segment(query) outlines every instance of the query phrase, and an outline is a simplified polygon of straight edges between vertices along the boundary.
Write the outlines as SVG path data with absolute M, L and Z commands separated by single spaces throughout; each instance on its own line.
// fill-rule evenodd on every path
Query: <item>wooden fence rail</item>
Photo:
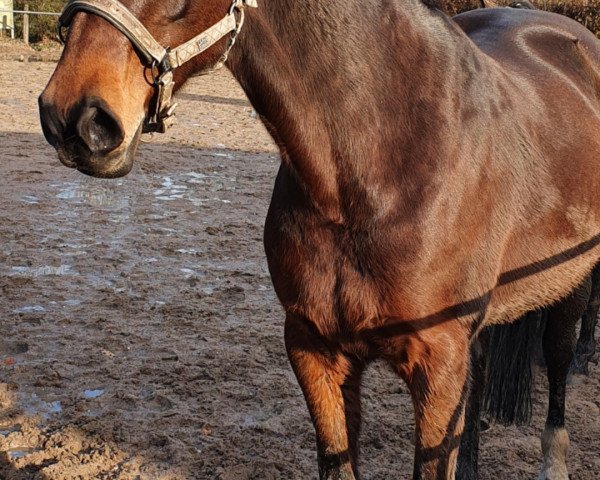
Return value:
M 21 14 L 23 15 L 23 22 L 22 27 L 23 35 L 23 39 L 26 44 L 29 44 L 29 15 L 52 16 L 60 17 L 60 13 L 54 12 L 46 12 L 30 11 L 26 3 L 23 10 L 8 10 L 0 9 L 0 13 L 4 13 Z M 11 33 L 11 37 L 14 38 L 14 24 L 10 29 Z M 0 28 L 0 32 L 1 30 L 3 33 L 4 28 Z

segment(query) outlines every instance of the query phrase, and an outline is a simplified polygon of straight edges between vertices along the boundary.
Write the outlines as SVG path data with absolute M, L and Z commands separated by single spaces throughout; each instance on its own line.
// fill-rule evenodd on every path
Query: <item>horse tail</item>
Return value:
M 491 0 L 480 0 L 480 8 L 494 8 L 499 7 L 499 4 L 498 4 Z
M 483 411 L 493 420 L 504 425 L 516 424 L 521 425 L 526 424 L 530 421 L 532 413 L 532 399 L 531 395 L 536 359 L 540 356 L 542 335 L 545 323 L 545 316 L 542 311 L 528 313 L 515 322 L 505 325 L 494 326 L 488 328 L 488 336 L 486 383 L 484 392 Z

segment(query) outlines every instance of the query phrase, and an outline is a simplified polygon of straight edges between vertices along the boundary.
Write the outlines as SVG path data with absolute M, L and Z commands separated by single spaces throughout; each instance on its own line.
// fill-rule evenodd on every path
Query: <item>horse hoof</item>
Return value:
M 576 356 L 573 361 L 571 365 L 570 372 L 572 374 L 589 375 L 589 363 L 591 359 L 586 357 L 581 356 Z
M 538 480 L 570 480 L 571 478 L 566 469 L 567 468 L 558 468 L 554 467 L 544 471 L 539 475 Z

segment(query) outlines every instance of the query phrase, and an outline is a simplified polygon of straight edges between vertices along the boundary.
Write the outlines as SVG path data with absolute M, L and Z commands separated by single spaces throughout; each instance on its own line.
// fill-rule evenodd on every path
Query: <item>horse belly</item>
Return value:
M 516 232 L 508 243 L 506 249 L 507 254 L 503 260 L 503 265 L 493 294 L 487 319 L 487 324 L 498 324 L 514 320 L 529 311 L 550 305 L 569 294 L 584 281 L 600 258 L 600 223 L 587 212 L 573 208 L 568 208 L 563 212 L 557 213 L 553 220 L 548 218 L 545 225 L 539 224 Z

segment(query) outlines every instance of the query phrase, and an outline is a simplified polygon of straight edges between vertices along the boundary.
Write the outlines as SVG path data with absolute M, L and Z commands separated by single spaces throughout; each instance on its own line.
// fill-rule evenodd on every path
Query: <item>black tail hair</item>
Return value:
M 483 404 L 483 411 L 493 420 L 505 425 L 515 424 L 520 425 L 526 424 L 531 420 L 532 410 L 532 403 L 531 392 L 533 383 L 535 363 L 540 354 L 542 336 L 545 325 L 545 316 L 541 310 L 527 314 L 511 324 L 489 327 L 489 341 L 487 356 L 486 381 Z

